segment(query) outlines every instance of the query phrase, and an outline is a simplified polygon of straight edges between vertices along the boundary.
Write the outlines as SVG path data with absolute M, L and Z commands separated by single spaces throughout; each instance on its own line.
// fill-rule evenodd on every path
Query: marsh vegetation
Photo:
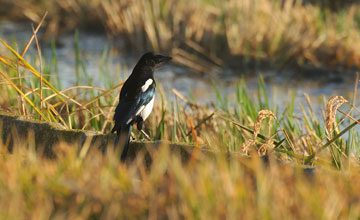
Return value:
M 206 104 L 199 104 L 200 100 L 174 89 L 165 92 L 160 83 L 154 110 L 144 127 L 151 140 L 191 145 L 196 148 L 205 147 L 217 156 L 210 157 L 194 152 L 190 160 L 184 161 L 166 145 L 151 151 L 152 165 L 145 164 L 144 154 L 140 153 L 133 161 L 123 164 L 110 148 L 104 155 L 95 146 L 61 143 L 54 147 L 55 159 L 44 158 L 35 143 L 31 132 L 25 137 L 18 137 L 10 154 L 7 148 L 9 143 L 4 136 L 0 142 L 0 217 L 23 219 L 30 217 L 38 219 L 57 218 L 179 218 L 201 219 L 220 218 L 319 219 L 355 219 L 359 217 L 360 204 L 356 181 L 359 177 L 360 138 L 357 128 L 359 113 L 357 108 L 358 76 L 354 76 L 353 92 L 347 96 L 324 97 L 321 114 L 314 112 L 312 97 L 305 95 L 306 105 L 299 103 L 295 98 L 294 91 L 283 106 L 272 102 L 264 79 L 260 76 L 256 92 L 250 94 L 245 80 L 240 80 L 230 98 L 219 90 L 216 81 L 211 82 L 216 99 Z M 53 52 L 50 58 L 43 58 L 38 28 L 42 25 L 46 33 L 58 34 L 79 25 L 90 26 L 95 23 L 112 35 L 121 37 L 131 49 L 147 48 L 172 54 L 176 62 L 203 73 L 210 68 L 228 65 L 237 68 L 255 64 L 262 65 L 264 60 L 274 67 L 310 65 L 319 68 L 359 68 L 359 19 L 360 7 L 355 3 L 342 6 L 337 10 L 324 6 L 296 1 L 245 0 L 220 2 L 214 1 L 55 1 L 1 2 L 22 11 L 23 15 L 16 17 L 8 11 L 9 18 L 16 19 L 25 16 L 36 22 L 32 37 L 21 47 L 18 42 L 0 41 L 0 111 L 17 115 L 21 118 L 55 123 L 67 130 L 91 130 L 103 134 L 109 133 L 112 125 L 112 117 L 124 76 L 114 80 L 105 65 L 99 67 L 103 86 L 96 85 L 92 77 L 88 75 L 75 39 L 75 84 L 64 88 L 60 79 L 61 67 L 57 65 L 56 40 L 53 41 Z M 131 135 L 138 140 L 144 139 L 144 135 L 134 129 Z M 49 9 L 49 18 L 42 20 L 44 8 Z M 33 54 L 28 51 L 30 45 L 35 49 Z

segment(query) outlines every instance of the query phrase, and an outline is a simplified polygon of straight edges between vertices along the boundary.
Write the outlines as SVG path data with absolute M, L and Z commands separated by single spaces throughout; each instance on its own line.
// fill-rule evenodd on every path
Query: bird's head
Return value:
M 168 56 L 158 55 L 157 55 L 152 52 L 147 52 L 141 57 L 139 63 L 144 63 L 142 64 L 148 65 L 154 68 L 155 67 L 162 63 L 166 62 L 171 60 L 172 58 Z

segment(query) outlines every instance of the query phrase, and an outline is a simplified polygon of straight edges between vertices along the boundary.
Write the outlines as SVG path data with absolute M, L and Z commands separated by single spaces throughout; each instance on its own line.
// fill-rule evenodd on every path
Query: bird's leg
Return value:
M 138 116 L 136 119 L 137 127 L 137 128 L 145 137 L 145 139 L 150 140 L 151 140 L 148 134 L 143 130 L 142 130 L 144 122 L 142 118 Z
M 141 130 L 141 133 L 145 136 L 145 140 L 146 138 L 149 142 L 151 139 L 147 133 L 143 130 Z
M 137 128 L 140 132 L 141 131 L 144 123 L 143 119 L 141 117 L 137 117 Z

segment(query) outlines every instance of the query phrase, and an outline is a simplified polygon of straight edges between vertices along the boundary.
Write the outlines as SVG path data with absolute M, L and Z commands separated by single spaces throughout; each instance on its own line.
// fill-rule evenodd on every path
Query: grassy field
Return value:
M 240 219 L 358 219 L 360 210 L 359 193 L 357 182 L 359 178 L 359 168 L 356 160 L 350 159 L 347 168 L 342 171 L 335 171 L 320 165 L 313 174 L 303 173 L 301 168 L 288 164 L 278 164 L 272 156 L 267 167 L 256 157 L 249 159 L 234 159 L 230 161 L 219 155 L 214 161 L 207 158 L 198 158 L 187 164 L 183 164 L 177 155 L 170 154 L 170 149 L 164 146 L 152 156 L 155 161 L 149 170 L 144 166 L 141 154 L 133 163 L 126 165 L 120 164 L 118 158 L 110 152 L 103 156 L 96 150 L 86 152 L 82 158 L 74 146 L 58 146 L 58 160 L 46 160 L 35 153 L 31 144 L 17 147 L 14 153 L 1 152 L 0 169 L 0 216 L 4 219 L 115 219 L 137 219 L 141 218 L 158 219 Z
M 284 111 L 279 112 L 278 107 L 269 102 L 265 83 L 260 78 L 257 96 L 248 94 L 244 81 L 239 84 L 235 92 L 235 101 L 230 103 L 227 97 L 223 96 L 214 85 L 215 102 L 207 106 L 202 106 L 176 91 L 171 92 L 177 98 L 172 102 L 159 85 L 158 101 L 152 114 L 145 124 L 146 130 L 152 140 L 166 140 L 171 142 L 192 144 L 196 147 L 205 145 L 218 154 L 215 158 L 195 154 L 188 162 L 184 162 L 166 146 L 153 152 L 152 158 L 155 162 L 149 167 L 145 166 L 142 153 L 132 163 L 120 164 L 116 153 L 108 152 L 103 155 L 94 147 L 81 149 L 76 145 L 60 144 L 55 149 L 56 161 L 42 157 L 40 152 L 35 152 L 34 137 L 30 134 L 16 142 L 12 153 L 8 153 L 6 140 L 1 141 L 0 192 L 0 217 L 7 219 L 26 219 L 30 216 L 35 219 L 92 218 L 121 218 L 125 219 L 142 218 L 187 218 L 192 219 L 235 218 L 287 219 L 291 218 L 358 219 L 360 206 L 356 181 L 359 177 L 359 134 L 354 128 L 358 122 L 353 118 L 358 114 L 355 105 L 357 86 L 355 82 L 354 96 L 347 99 L 340 96 L 332 97 L 324 105 L 324 117 L 313 114 L 310 97 L 307 106 L 301 106 L 303 111 L 301 116 L 294 114 L 294 106 L 299 104 L 291 97 Z M 86 86 L 79 85 L 69 88 L 62 88 L 57 75 L 52 72 L 56 63 L 56 55 L 49 64 L 32 54 L 26 55 L 27 49 L 16 49 L 1 40 L 1 46 L 4 53 L 0 54 L 1 94 L 0 105 L 2 111 L 14 113 L 25 118 L 59 123 L 66 129 L 95 130 L 107 134 L 113 125 L 111 119 L 122 82 L 116 85 L 103 74 L 104 81 L 109 83 L 106 88 L 93 87 L 90 80 Z M 231 152 L 235 155 L 230 159 L 220 152 Z M 134 130 L 133 135 L 138 139 L 143 138 L 142 134 Z M 263 162 L 264 155 L 270 159 L 268 163 Z M 349 112 L 342 109 L 342 105 L 348 107 Z
M 221 1 L 217 0 L 174 1 L 156 0 L 147 1 L 81 0 L 62 1 L 58 0 L 43 1 L 1 0 L 0 5 L 7 9 L 2 14 L 6 19 L 15 20 L 27 19 L 39 23 L 46 10 L 50 12 L 45 22 L 46 30 L 44 37 L 57 37 L 76 28 L 84 28 L 106 32 L 111 36 L 118 36 L 133 50 L 153 50 L 171 53 L 177 62 L 203 72 L 207 72 L 212 67 L 220 65 L 261 66 L 265 63 L 269 63 L 278 67 L 307 65 L 324 68 L 347 67 L 359 67 L 360 49 L 359 27 L 360 7 L 357 1 L 330 1 L 310 0 L 306 1 L 284 0 L 244 0 L 240 2 L 236 0 Z
M 216 219 L 358 219 L 360 211 L 359 192 L 357 182 L 359 178 L 360 138 L 356 128 L 359 112 L 356 107 L 358 79 L 356 77 L 353 97 L 327 97 L 324 103 L 324 113 L 320 116 L 314 113 L 311 98 L 307 97 L 308 103 L 304 107 L 291 96 L 283 111 L 269 101 L 265 83 L 260 78 L 257 94 L 248 94 L 245 81 L 238 84 L 232 101 L 218 91 L 214 82 L 215 101 L 205 107 L 177 91 L 165 91 L 158 85 L 157 102 L 150 118 L 146 121 L 145 128 L 151 139 L 191 144 L 196 147 L 205 145 L 217 154 L 214 158 L 197 154 L 185 163 L 165 145 L 152 153 L 153 164 L 149 167 L 145 166 L 142 153 L 132 163 L 120 164 L 116 153 L 110 150 L 103 155 L 95 147 L 87 148 L 63 143 L 55 148 L 56 160 L 45 158 L 35 151 L 34 138 L 31 134 L 16 143 L 12 154 L 5 149 L 9 145 L 3 137 L 0 143 L 0 218 L 5 219 L 100 219 L 135 219 L 139 218 L 162 219 Z M 56 52 L 48 63 L 42 58 L 40 49 L 37 54 L 28 54 L 27 47 L 23 48 L 1 40 L 0 45 L 0 109 L 26 118 L 58 123 L 67 129 L 95 130 L 101 133 L 109 133 L 112 126 L 112 117 L 122 82 L 114 83 L 105 72 L 101 73 L 106 84 L 104 88 L 95 87 L 90 79 L 84 78 L 79 73 L 82 68 L 86 73 L 86 66 L 81 66 L 81 56 L 76 55 L 76 67 L 77 85 L 70 88 L 63 88 L 59 82 Z M 297 14 L 290 10 L 301 11 L 304 6 L 293 4 L 273 13 L 287 12 L 289 17 L 309 18 L 309 26 L 319 7 L 315 5 L 306 5 L 312 13 Z M 346 40 L 326 36 L 320 39 L 346 45 Z M 235 1 L 227 1 L 228 7 L 234 10 L 247 5 L 237 5 Z M 191 1 L 190 7 L 197 7 L 201 4 L 211 5 L 212 2 Z M 340 16 L 340 12 L 329 12 L 323 22 L 328 22 L 329 16 Z M 145 137 L 134 129 L 133 136 L 140 140 Z M 177 13 L 181 13 L 182 3 L 174 3 Z M 294 112 L 294 106 L 301 106 L 301 115 Z M 259 1 L 264 10 L 270 1 Z M 38 46 L 36 34 L 30 42 Z M 355 4 L 343 10 L 357 10 Z M 291 20 L 288 26 L 304 19 Z M 209 13 L 206 9 L 192 13 Z M 230 152 L 233 156 L 229 159 L 224 152 Z M 165 7 L 169 7 L 166 2 L 157 2 Z M 295 48 L 299 44 L 287 42 Z M 327 30 L 333 28 L 331 21 Z M 270 7 L 281 7 L 275 3 Z M 352 45 L 351 50 L 356 50 L 356 46 Z M 282 22 L 287 17 L 279 17 Z M 72 3 L 81 4 L 81 0 Z M 264 162 L 264 156 L 270 161 Z M 170 100 L 169 95 L 176 97 Z
M 209 105 L 203 107 L 174 89 L 171 94 L 175 99 L 168 99 L 169 91 L 163 91 L 159 85 L 158 101 L 151 118 L 146 122 L 146 131 L 152 140 L 168 140 L 179 143 L 191 143 L 197 145 L 206 145 L 213 149 L 249 154 L 254 151 L 261 155 L 274 152 L 298 163 L 310 165 L 318 163 L 331 164 L 338 168 L 342 168 L 344 164 L 353 153 L 357 156 L 359 136 L 352 128 L 358 123 L 354 118 L 358 115 L 357 109 L 354 105 L 356 100 L 357 86 L 356 82 L 353 97 L 347 97 L 349 100 L 339 96 L 332 97 L 327 101 L 324 114 L 321 118 L 313 112 L 310 98 L 306 97 L 308 101 L 307 106 L 300 106 L 303 114 L 299 117 L 294 112 L 295 101 L 293 96 L 281 113 L 277 107 L 269 102 L 264 81 L 260 79 L 256 96 L 248 94 L 244 81 L 238 84 L 234 94 L 235 99 L 230 103 L 227 97 L 221 94 L 214 82 L 215 101 Z M 33 56 L 32 63 L 40 66 L 36 67 L 26 61 L 21 54 L 25 55 L 26 49 L 20 54 L 5 42 L 0 41 L 8 53 L 0 56 L 2 83 L 1 91 L 3 95 L 0 102 L 3 110 L 31 119 L 35 119 L 59 123 L 67 129 L 95 130 L 104 133 L 108 133 L 112 126 L 112 117 L 118 98 L 119 89 L 123 83 L 119 80 L 119 85 L 106 77 L 112 74 L 102 74 L 103 81 L 109 83 L 106 88 L 98 88 L 92 85 L 91 79 L 84 85 L 78 85 L 68 88 L 62 88 L 57 74 L 52 74 L 53 66 L 56 62 L 52 61 L 48 64 Z M 335 115 L 343 104 L 350 112 L 341 112 Z M 143 134 L 134 131 L 134 135 L 138 138 L 143 138 Z M 319 155 L 324 155 L 327 159 L 318 159 Z M 81 60 L 77 60 L 77 65 L 81 65 Z M 80 78 L 75 82 L 82 82 Z M 76 77 L 81 77 L 77 72 Z M 80 67 L 75 66 L 77 71 Z

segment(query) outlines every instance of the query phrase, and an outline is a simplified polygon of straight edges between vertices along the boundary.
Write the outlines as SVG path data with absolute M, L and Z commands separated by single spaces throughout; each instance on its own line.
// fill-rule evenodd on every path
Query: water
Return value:
M 235 98 L 234 91 L 241 79 L 244 79 L 249 93 L 256 96 L 260 74 L 264 77 L 269 95 L 269 100 L 272 106 L 278 106 L 280 110 L 285 108 L 285 104 L 291 100 L 291 95 L 294 90 L 296 99 L 295 111 L 300 114 L 301 110 L 299 103 L 307 105 L 304 97 L 304 93 L 309 94 L 314 110 L 320 115 L 320 110 L 324 107 L 322 103 L 324 97 L 328 97 L 335 95 L 341 95 L 351 100 L 353 88 L 354 88 L 355 71 L 338 71 L 326 72 L 306 71 L 300 72 L 295 70 L 281 71 L 273 70 L 258 72 L 245 72 L 241 69 L 233 70 L 225 69 L 222 74 L 207 74 L 199 75 L 188 69 L 174 64 L 169 64 L 156 71 L 155 77 L 158 84 L 161 84 L 165 91 L 170 94 L 171 88 L 175 88 L 186 96 L 193 96 L 196 101 L 205 104 L 214 101 L 215 95 L 211 80 L 215 82 L 220 91 L 228 97 L 230 101 Z M 126 49 L 122 41 L 113 41 L 108 39 L 105 34 L 80 32 L 79 39 L 80 59 L 85 71 L 80 68 L 80 78 L 86 79 L 85 75 L 90 76 L 93 80 L 94 85 L 103 88 L 109 88 L 109 83 L 115 85 L 129 75 L 138 58 L 130 54 Z M 74 33 L 61 37 L 58 43 L 62 45 L 56 48 L 57 59 L 59 70 L 59 75 L 63 87 L 69 87 L 75 85 L 76 81 L 76 59 L 75 40 Z M 12 46 L 11 42 L 16 42 L 21 49 L 30 37 L 32 32 L 30 24 L 16 24 L 8 22 L 0 24 L 0 38 L 4 39 Z M 42 49 L 46 62 L 50 62 L 52 49 L 48 40 L 42 45 Z M 29 53 L 36 53 L 34 46 Z M 0 52 L 3 54 L 4 48 L 0 46 Z M 111 79 L 111 82 L 105 82 L 106 78 Z M 86 81 L 82 81 L 81 84 L 86 84 Z M 104 77 L 106 75 L 111 77 Z

